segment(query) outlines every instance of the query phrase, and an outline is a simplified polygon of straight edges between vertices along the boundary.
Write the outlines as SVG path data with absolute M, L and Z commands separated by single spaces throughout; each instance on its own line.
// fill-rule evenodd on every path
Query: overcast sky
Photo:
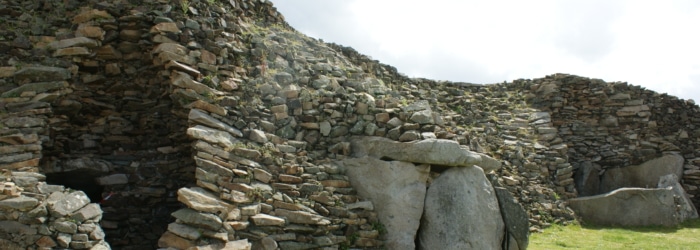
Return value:
M 382 62 L 396 67 L 401 72 L 412 77 L 478 83 L 494 83 L 523 78 L 538 78 L 555 73 L 567 73 L 610 81 L 623 81 L 659 92 L 700 101 L 700 1 L 690 0 L 682 1 L 546 0 L 514 1 L 418 0 L 271 0 L 292 26 L 309 36 L 352 47 L 358 51 Z

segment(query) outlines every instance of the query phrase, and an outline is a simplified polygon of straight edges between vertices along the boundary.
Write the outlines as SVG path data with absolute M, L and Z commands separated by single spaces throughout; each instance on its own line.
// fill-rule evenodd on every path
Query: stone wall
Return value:
M 99 204 L 91 203 L 86 194 L 81 191 L 68 189 L 58 185 L 49 185 L 44 182 L 45 176 L 34 172 L 4 171 L 1 177 L 5 180 L 1 183 L 0 204 L 0 246 L 4 249 L 52 249 L 59 248 L 82 249 L 111 249 L 105 241 L 105 234 L 99 224 L 102 216 L 102 211 Z
M 31 208 L 1 208 L 6 222 L 35 229 L 55 222 L 92 225 L 105 231 L 105 240 L 115 249 L 203 246 L 280 248 L 351 247 L 381 247 L 384 234 L 373 205 L 355 193 L 343 169 L 331 163 L 351 156 L 350 136 L 375 136 L 403 142 L 437 139 L 455 140 L 463 148 L 497 160 L 503 166 L 486 174 L 494 185 L 510 193 L 527 210 L 531 231 L 574 219 L 564 200 L 578 196 L 573 175 L 585 165 L 598 164 L 602 170 L 638 164 L 666 153 L 678 153 L 684 157 L 683 186 L 697 205 L 698 168 L 695 152 L 699 130 L 692 124 L 700 120 L 696 104 L 629 85 L 561 74 L 538 79 L 486 85 L 413 79 L 352 49 L 311 39 L 291 29 L 267 0 L 199 1 L 114 1 L 109 3 L 93 1 L 0 1 L 0 15 L 9 29 L 0 31 L 0 168 L 8 170 L 7 181 L 26 189 L 22 197 L 11 191 L 7 199 L 35 199 Z M 105 212 L 83 224 L 62 215 L 29 222 L 19 213 L 51 203 L 50 194 L 31 190 L 45 186 L 43 177 L 52 184 L 71 185 L 94 195 L 90 207 L 98 206 Z M 40 242 L 8 236 L 13 243 L 28 246 Z M 90 242 L 102 246 L 101 239 L 80 236 L 76 242 Z M 60 245 L 58 231 L 43 231 L 47 237 Z M 446 168 L 432 165 L 434 177 Z M 56 185 L 55 194 L 72 193 Z
M 664 154 L 680 154 L 685 160 L 681 180 L 683 187 L 697 206 L 700 201 L 695 197 L 698 193 L 698 179 L 700 174 L 697 157 L 697 153 L 700 133 L 696 125 L 700 118 L 700 108 L 691 100 L 682 100 L 675 97 L 657 93 L 640 87 L 618 82 L 614 83 L 607 83 L 601 80 L 562 74 L 557 74 L 540 79 L 515 81 L 519 83 L 530 85 L 529 97 L 534 105 L 550 113 L 555 127 L 563 140 L 569 147 L 568 153 L 570 161 L 577 169 L 583 165 L 592 163 L 600 166 L 600 173 L 604 176 L 607 169 L 625 167 L 639 164 L 659 157 Z
M 104 213 L 103 227 L 112 246 L 118 249 L 155 248 L 159 237 L 173 219 L 169 214 L 182 206 L 175 194 L 180 187 L 195 184 L 195 170 L 188 139 L 185 134 L 187 119 L 181 119 L 169 95 L 170 87 L 169 76 L 153 69 L 164 58 L 155 58 L 149 53 L 158 42 L 213 38 L 208 43 L 200 43 L 203 49 L 219 53 L 221 49 L 212 36 L 215 28 L 218 34 L 241 32 L 238 23 L 249 18 L 277 22 L 281 18 L 268 3 L 255 1 L 230 1 L 209 9 L 205 3 L 185 1 L 180 2 L 144 1 L 139 6 L 123 0 L 107 3 L 72 1 L 47 2 L 0 1 L 0 14 L 3 18 L 3 29 L 0 40 L 0 57 L 2 61 L 0 71 L 2 135 L 2 168 L 17 171 L 41 172 L 48 176 L 47 181 L 82 189 L 98 187 L 98 194 L 91 197 L 95 203 L 106 197 L 101 203 Z M 236 66 L 225 66 L 220 71 L 234 74 Z M 171 27 L 184 28 L 184 32 L 167 32 Z M 153 28 L 158 22 L 167 24 Z M 186 16 L 200 17 L 195 21 Z M 219 61 L 228 65 L 231 61 Z

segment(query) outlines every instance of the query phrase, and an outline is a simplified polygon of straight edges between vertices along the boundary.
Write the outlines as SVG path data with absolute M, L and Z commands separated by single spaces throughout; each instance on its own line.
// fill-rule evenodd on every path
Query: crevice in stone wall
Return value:
M 90 199 L 91 203 L 99 203 L 102 199 L 104 187 L 97 183 L 96 178 L 100 177 L 101 173 L 88 170 L 77 170 L 73 171 L 54 173 L 46 173 L 46 183 L 53 185 L 62 185 L 71 189 L 83 191 Z

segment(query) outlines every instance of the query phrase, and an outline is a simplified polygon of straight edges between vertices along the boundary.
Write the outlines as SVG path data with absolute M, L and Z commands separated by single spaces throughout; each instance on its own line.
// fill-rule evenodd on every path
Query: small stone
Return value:
M 241 208 L 241 215 L 244 216 L 250 216 L 259 214 L 261 212 L 261 208 L 260 204 L 254 204 L 256 205 L 251 205 L 245 206 Z
M 71 216 L 71 218 L 79 222 L 83 222 L 86 220 L 95 218 L 102 215 L 103 210 L 102 212 L 100 205 L 96 203 L 90 203 L 84 207 L 79 210 Z
M 256 226 L 281 226 L 285 225 L 285 220 L 281 218 L 264 214 L 257 214 L 253 216 L 251 216 L 251 219 Z
M 76 36 L 83 37 L 94 38 L 99 40 L 103 40 L 104 38 L 105 32 L 102 28 L 98 26 L 86 25 L 79 25 L 78 29 L 76 31 Z
M 399 141 L 403 142 L 412 141 L 420 139 L 420 132 L 419 132 L 415 130 L 405 131 L 399 138 Z
M 64 196 L 57 201 L 51 206 L 49 206 L 49 210 L 52 215 L 62 216 L 66 216 L 80 209 L 86 205 L 90 203 L 90 201 L 86 194 L 82 191 L 75 191 Z
M 37 199 L 29 197 L 23 196 L 7 199 L 0 201 L 0 208 L 9 209 L 16 209 L 21 211 L 25 211 L 32 208 L 36 207 L 39 203 Z
M 264 250 L 273 250 L 278 249 L 278 245 L 276 241 L 270 237 L 266 237 L 261 240 L 261 241 Z
M 268 140 L 264 132 L 260 130 L 254 129 L 253 128 L 250 132 L 249 139 L 255 142 L 257 142 L 263 144 L 267 142 Z
M 53 226 L 58 232 L 71 234 L 75 234 L 77 231 L 78 226 L 74 223 L 69 221 L 63 221 L 61 222 L 55 222 L 53 225 Z
M 63 233 L 59 233 L 57 237 L 56 238 L 60 246 L 66 248 L 64 247 L 69 247 L 69 245 L 72 240 L 72 236 L 71 234 Z
M 215 231 L 222 227 L 222 222 L 220 218 L 212 214 L 206 213 L 201 213 L 188 208 L 184 208 L 172 213 L 172 216 L 178 219 L 187 224 L 204 228 L 210 230 Z
M 178 236 L 168 231 L 164 233 L 158 241 L 158 247 L 165 248 L 184 249 L 188 249 L 195 246 L 194 242 Z
M 37 246 L 47 248 L 53 248 L 57 246 L 57 244 L 51 237 L 47 236 L 42 236 L 42 237 L 38 239 L 35 243 Z
M 163 22 L 157 24 L 151 28 L 150 33 L 171 33 L 180 34 L 181 30 L 177 27 L 176 23 L 172 22 Z
M 269 183 L 272 178 L 272 174 L 264 170 L 260 169 L 254 169 L 253 172 L 255 179 L 264 183 Z
M 37 66 L 31 67 L 25 67 L 15 72 L 14 78 L 17 83 L 40 82 L 62 81 L 71 78 L 71 74 L 69 70 L 62 68 L 55 67 Z
M 196 228 L 185 225 L 184 225 L 177 223 L 170 223 L 168 226 L 168 231 L 178 236 L 191 240 L 196 240 L 200 238 L 202 236 L 201 231 Z
M 54 57 L 67 56 L 80 56 L 89 55 L 92 53 L 87 49 L 89 48 L 81 47 L 68 47 L 70 48 L 65 48 L 56 50 L 53 55 Z
M 93 9 L 85 11 L 84 11 L 74 17 L 73 16 L 72 23 L 74 24 L 78 24 L 90 21 L 90 20 L 99 18 L 100 19 L 115 19 L 110 14 L 102 10 Z
M 75 234 L 72 236 L 72 240 L 75 241 L 88 241 L 88 239 L 89 239 L 87 234 Z
M 331 222 L 326 218 L 322 216 L 304 211 L 293 211 L 282 209 L 275 209 L 276 216 L 282 217 L 286 218 L 289 222 L 293 223 L 315 225 L 329 225 Z
M 99 44 L 96 40 L 86 37 L 77 37 L 73 38 L 65 39 L 61 40 L 52 42 L 47 45 L 47 48 L 53 50 L 71 47 L 82 47 L 95 48 L 99 46 Z

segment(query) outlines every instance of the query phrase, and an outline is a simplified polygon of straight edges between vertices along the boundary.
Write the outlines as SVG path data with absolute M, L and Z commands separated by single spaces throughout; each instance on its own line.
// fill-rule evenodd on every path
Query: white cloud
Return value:
M 620 1 L 590 0 L 476 1 L 442 0 L 426 1 L 406 0 L 273 0 L 291 25 L 308 35 L 355 48 L 360 52 L 394 66 L 406 75 L 433 79 L 485 83 L 491 83 L 520 78 L 536 78 L 555 73 L 568 73 L 611 81 L 624 81 L 660 92 L 700 101 L 700 34 L 696 27 L 700 20 L 700 1 Z

